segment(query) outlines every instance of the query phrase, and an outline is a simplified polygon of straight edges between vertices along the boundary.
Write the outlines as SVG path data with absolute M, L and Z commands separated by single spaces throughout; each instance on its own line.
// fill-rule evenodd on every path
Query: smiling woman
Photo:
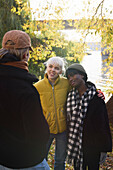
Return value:
M 68 80 L 60 75 L 62 73 L 64 66 L 64 62 L 62 58 L 57 56 L 50 58 L 47 62 L 47 69 L 43 80 L 41 80 L 37 83 L 35 83 L 35 86 L 38 91 L 39 92 L 42 106 L 44 115 L 49 125 L 50 133 L 50 137 L 47 146 L 47 158 L 48 156 L 49 150 L 53 140 L 54 139 L 56 140 L 55 147 L 55 161 L 54 168 L 59 170 L 61 169 L 65 169 L 66 146 L 67 139 L 66 136 L 66 114 L 65 110 L 66 100 L 69 89 L 69 85 Z
M 112 142 L 109 124 L 108 116 L 106 106 L 104 102 L 101 98 L 98 97 L 98 94 L 95 86 L 92 82 L 88 82 L 86 78 L 87 74 L 82 65 L 75 63 L 68 67 L 67 71 L 67 76 L 71 85 L 72 85 L 73 89 L 68 93 L 67 102 L 67 122 L 68 128 L 67 126 L 68 132 L 67 153 L 67 160 L 70 164 L 74 163 L 74 169 L 86 169 L 86 166 L 89 169 L 99 170 L 99 168 L 100 164 L 104 162 L 106 158 L 107 152 L 111 152 L 112 150 Z M 95 127 L 95 123 L 96 121 L 96 125 Z
M 49 81 L 54 85 L 56 79 L 59 75 L 60 73 L 61 75 L 62 71 L 61 67 L 57 64 L 49 64 L 48 66 L 47 64 L 47 69 L 46 69 L 48 76 Z
M 55 82 L 59 75 L 60 74 L 62 74 L 63 66 L 64 68 L 63 60 L 63 58 L 61 62 L 61 59 L 59 60 L 58 61 L 59 57 L 55 58 L 55 57 L 52 58 L 50 58 L 47 63 L 47 67 L 46 72 L 48 76 L 48 80 L 50 81 L 53 86 Z

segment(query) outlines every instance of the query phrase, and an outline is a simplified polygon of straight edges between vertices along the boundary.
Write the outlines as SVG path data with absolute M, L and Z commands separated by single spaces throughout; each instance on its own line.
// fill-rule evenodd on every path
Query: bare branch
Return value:
M 91 26 L 92 21 L 93 21 L 95 16 L 98 12 L 98 11 L 101 6 L 101 15 L 102 17 L 102 12 L 104 0 L 102 0 L 97 7 L 95 12 L 94 15 L 93 15 L 89 25 L 87 29 L 87 31 L 86 35 L 84 39 L 84 43 L 86 39 L 86 38 L 89 33 L 89 31 L 92 25 Z M 94 25 L 96 25 L 98 21 L 98 20 L 93 24 Z

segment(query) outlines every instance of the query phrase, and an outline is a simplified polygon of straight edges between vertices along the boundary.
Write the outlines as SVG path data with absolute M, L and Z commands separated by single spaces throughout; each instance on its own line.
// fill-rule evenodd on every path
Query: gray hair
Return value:
M 28 50 L 29 52 L 29 48 L 19 49 L 7 49 L 3 48 L 1 49 L 0 50 L 0 60 L 5 54 L 9 53 L 15 55 L 16 55 L 16 57 L 20 59 L 21 61 L 23 56 Z
M 52 57 L 47 60 L 47 62 L 43 63 L 47 66 L 50 64 L 58 64 L 61 68 L 64 73 L 65 71 L 65 61 L 62 57 L 56 56 L 54 57 Z

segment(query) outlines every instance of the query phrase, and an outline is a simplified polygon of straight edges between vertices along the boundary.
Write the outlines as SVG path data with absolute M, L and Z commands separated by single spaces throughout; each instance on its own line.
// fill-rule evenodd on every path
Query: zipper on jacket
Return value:
M 57 113 L 56 103 L 55 99 L 54 86 L 52 84 L 53 95 L 54 101 L 54 106 L 55 110 L 56 122 L 58 131 L 59 133 L 59 128 L 58 124 Z

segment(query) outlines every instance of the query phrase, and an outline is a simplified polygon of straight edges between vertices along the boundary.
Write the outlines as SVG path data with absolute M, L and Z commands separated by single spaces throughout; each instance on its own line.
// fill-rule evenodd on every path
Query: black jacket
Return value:
M 83 146 L 84 152 L 103 152 L 111 152 L 112 150 L 112 141 L 110 129 L 109 124 L 108 116 L 105 103 L 102 99 L 97 96 L 97 93 L 90 102 L 88 108 L 86 116 L 84 121 L 83 134 Z
M 24 168 L 31 167 L 39 163 L 44 159 L 46 150 L 46 144 L 48 140 L 49 136 L 49 130 L 48 125 L 43 115 L 38 92 L 33 85 L 33 81 L 34 82 L 38 81 L 38 79 L 23 69 L 11 66 L 1 65 L 0 63 L 0 164 L 7 167 L 12 168 Z M 4 59 L 12 57 L 10 55 L 6 55 Z M 5 61 L 1 60 L 2 64 Z M 13 55 L 13 60 L 15 61 L 14 57 Z

